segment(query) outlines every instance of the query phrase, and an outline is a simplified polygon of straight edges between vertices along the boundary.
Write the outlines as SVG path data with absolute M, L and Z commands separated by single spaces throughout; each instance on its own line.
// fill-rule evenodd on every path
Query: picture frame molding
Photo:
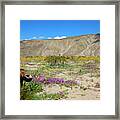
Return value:
M 1 4 L 1 57 L 0 55 L 1 60 L 0 69 L 1 73 L 0 75 L 1 81 L 0 88 L 1 86 L 0 93 L 0 111 L 1 109 L 0 115 L 0 119 L 114 119 L 119 120 L 120 118 L 120 113 L 119 108 L 120 110 L 119 99 L 120 101 L 119 94 L 119 56 L 120 58 L 119 51 L 119 36 L 120 32 L 119 31 L 120 23 L 119 19 L 120 11 L 120 1 L 116 0 L 108 0 L 96 1 L 98 0 L 91 1 L 83 0 L 85 1 L 79 0 L 75 1 L 71 0 L 67 1 L 68 0 L 62 1 L 52 1 L 49 0 L 45 1 L 2 1 Z M 5 115 L 5 5 L 115 5 L 115 115 Z

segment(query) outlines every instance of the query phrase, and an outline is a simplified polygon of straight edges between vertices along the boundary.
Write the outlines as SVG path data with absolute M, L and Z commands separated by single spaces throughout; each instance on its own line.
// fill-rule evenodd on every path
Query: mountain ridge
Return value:
M 98 33 L 96 34 L 90 34 L 77 36 L 73 36 L 65 38 L 59 39 L 54 39 L 38 40 L 24 40 L 20 41 L 20 56 L 43 56 L 58 55 L 75 56 L 73 55 L 82 56 L 99 56 L 100 54 L 100 34 Z

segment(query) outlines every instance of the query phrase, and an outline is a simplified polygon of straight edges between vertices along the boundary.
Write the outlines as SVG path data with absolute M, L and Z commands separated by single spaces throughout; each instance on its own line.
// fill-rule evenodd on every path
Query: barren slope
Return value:
M 20 41 L 20 55 L 23 56 L 41 56 L 58 55 L 70 55 L 87 56 L 99 56 L 100 52 L 100 34 L 91 34 L 87 35 L 84 35 L 80 36 L 70 37 L 62 39 L 58 39 L 44 40 L 26 40 Z

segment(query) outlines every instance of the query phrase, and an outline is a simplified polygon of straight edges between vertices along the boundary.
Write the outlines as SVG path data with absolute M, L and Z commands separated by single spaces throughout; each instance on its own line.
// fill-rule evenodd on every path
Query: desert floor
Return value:
M 58 83 L 47 84 L 41 83 L 42 85 L 42 91 L 35 92 L 34 95 L 37 97 L 34 99 L 38 99 L 39 101 L 39 97 L 44 94 L 51 95 L 61 92 L 65 94 L 65 97 L 60 97 L 57 99 L 66 100 L 99 100 L 100 98 L 100 75 L 99 62 L 95 62 L 94 60 L 90 61 L 86 60 L 88 61 L 72 62 L 70 61 L 63 65 L 51 66 L 47 63 L 45 61 L 39 62 L 33 61 L 35 62 L 28 61 L 26 62 L 22 61 L 21 64 L 21 68 L 23 68 L 28 72 L 26 73 L 33 75 L 31 76 L 35 76 L 44 75 L 46 79 L 51 78 L 60 78 L 64 79 L 64 81 L 70 80 L 72 81 L 76 81 L 77 84 L 75 85 L 67 86 L 63 84 L 64 85 L 56 84 Z M 53 99 L 51 98 L 47 97 L 44 99 Z

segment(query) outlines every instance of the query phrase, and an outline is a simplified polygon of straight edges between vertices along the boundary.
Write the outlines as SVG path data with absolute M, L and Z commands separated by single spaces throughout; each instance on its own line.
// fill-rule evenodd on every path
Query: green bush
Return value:
M 59 100 L 63 98 L 66 98 L 67 97 L 67 94 L 66 93 L 63 93 L 61 92 L 61 93 L 48 94 L 44 92 L 44 93 L 41 94 L 40 95 L 35 95 L 33 97 L 32 100 Z M 61 94 L 62 93 L 62 94 Z
M 20 88 L 20 99 L 23 100 L 28 100 L 33 99 L 31 98 L 35 95 L 34 94 L 38 92 L 42 92 L 43 90 L 42 85 L 34 82 L 32 80 L 31 82 L 27 83 L 29 82 L 24 82 L 23 86 Z

